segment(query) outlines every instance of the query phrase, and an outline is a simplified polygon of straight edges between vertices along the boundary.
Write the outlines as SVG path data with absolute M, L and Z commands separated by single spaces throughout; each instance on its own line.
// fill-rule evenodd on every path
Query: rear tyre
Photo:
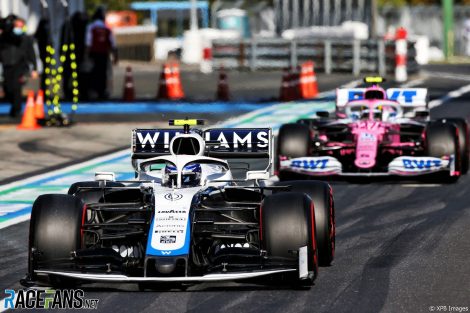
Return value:
M 262 247 L 266 250 L 269 257 L 290 260 L 293 264 L 298 265 L 298 255 L 295 254 L 302 247 L 306 246 L 308 253 L 308 278 L 301 280 L 297 272 L 288 276 L 288 280 L 298 286 L 311 286 L 318 273 L 318 255 L 316 243 L 315 218 L 311 199 L 303 193 L 281 193 L 268 196 L 263 201 L 260 212 L 260 219 L 261 223 L 260 232 Z
M 468 125 L 465 119 L 461 118 L 446 118 L 447 122 L 451 122 L 455 125 L 458 130 L 459 134 L 459 147 L 461 163 L 461 173 L 466 175 L 469 169 L 470 159 L 470 151 L 469 140 Z
M 285 124 L 281 126 L 277 140 L 277 155 L 290 158 L 295 158 L 307 156 L 310 154 L 310 144 L 311 140 L 310 135 L 310 130 L 308 126 L 303 124 L 295 124 L 293 123 L 289 124 Z M 279 178 L 282 180 L 289 179 L 293 178 L 296 174 L 286 171 L 279 171 Z
M 34 203 L 31 213 L 29 243 L 29 272 L 31 279 L 35 278 L 34 270 L 39 269 L 56 269 L 59 265 L 61 270 L 73 268 L 71 261 L 71 252 L 81 248 L 81 230 L 84 216 L 84 205 L 81 200 L 71 195 L 54 194 L 40 195 Z M 55 277 L 51 277 L 50 283 L 60 287 L 71 282 L 71 280 Z
M 297 192 L 304 193 L 310 197 L 314 203 L 315 221 L 315 225 L 320 266 L 330 266 L 334 258 L 335 248 L 335 211 L 333 193 L 331 186 L 327 183 L 319 181 L 287 181 L 277 185 L 288 185 L 292 187 L 291 192 Z
M 437 175 L 436 179 L 438 182 L 453 183 L 459 179 L 461 171 L 461 156 L 459 148 L 459 135 L 458 130 L 454 124 L 446 120 L 438 120 L 440 121 L 431 122 L 427 125 L 426 132 L 425 151 L 425 155 L 438 158 L 442 158 L 444 156 L 454 155 L 455 171 L 460 174 L 453 176 L 449 174 L 445 173 L 445 175 Z

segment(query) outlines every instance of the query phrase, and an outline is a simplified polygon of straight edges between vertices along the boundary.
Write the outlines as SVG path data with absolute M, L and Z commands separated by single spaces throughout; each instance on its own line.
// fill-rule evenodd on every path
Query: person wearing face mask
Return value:
M 33 42 L 30 36 L 26 35 L 25 31 L 26 29 L 24 20 L 14 15 L 9 15 L 5 20 L 3 30 L 0 39 L 0 62 L 3 66 L 3 87 L 7 101 L 11 103 L 10 116 L 15 118 L 21 114 L 21 104 L 22 100 L 21 96 L 22 86 L 26 83 L 28 75 L 35 80 L 38 76 L 36 69 L 36 58 L 33 46 Z

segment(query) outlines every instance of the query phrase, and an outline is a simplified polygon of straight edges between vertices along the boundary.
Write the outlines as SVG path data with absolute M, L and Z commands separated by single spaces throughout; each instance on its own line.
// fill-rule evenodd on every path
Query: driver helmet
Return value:
M 377 108 L 372 110 L 373 115 L 373 119 L 376 120 L 382 120 L 382 110 Z M 368 109 L 361 111 L 361 119 L 368 119 L 369 117 L 370 110 Z
M 184 167 L 182 173 L 182 187 L 192 187 L 200 185 L 201 175 L 201 168 L 200 164 L 189 164 Z M 176 166 L 170 165 L 166 165 L 164 174 L 165 176 L 165 186 L 176 186 L 177 182 L 177 176 L 178 172 Z

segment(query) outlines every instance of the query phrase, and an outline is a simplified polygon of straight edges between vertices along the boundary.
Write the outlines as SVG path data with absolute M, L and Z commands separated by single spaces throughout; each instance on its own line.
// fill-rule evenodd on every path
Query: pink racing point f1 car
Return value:
M 385 90 L 376 84 L 368 88 L 338 89 L 337 93 L 336 116 L 332 118 L 328 112 L 318 112 L 316 118 L 299 120 L 295 123 L 282 125 L 279 132 L 277 152 L 278 156 L 277 168 L 280 179 L 283 180 L 299 174 L 313 176 L 416 176 L 436 173 L 441 182 L 456 182 L 460 176 L 468 171 L 469 161 L 468 124 L 463 118 L 449 118 L 430 121 L 426 103 L 426 89 L 421 88 L 409 89 L 391 89 Z

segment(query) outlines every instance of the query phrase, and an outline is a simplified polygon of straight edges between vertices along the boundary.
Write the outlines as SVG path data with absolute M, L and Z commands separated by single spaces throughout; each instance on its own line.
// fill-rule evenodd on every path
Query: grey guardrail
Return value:
M 253 71 L 267 69 L 278 69 L 296 66 L 304 61 L 311 60 L 315 61 L 315 69 L 326 73 L 339 72 L 351 72 L 356 75 L 363 73 L 376 73 L 383 75 L 394 72 L 395 66 L 395 42 L 380 40 L 326 40 L 304 39 L 300 40 L 268 39 L 221 40 L 212 41 L 213 68 L 218 69 L 222 67 L 230 69 L 245 69 Z M 418 72 L 418 65 L 415 59 L 416 51 L 413 42 L 408 42 L 408 73 Z

